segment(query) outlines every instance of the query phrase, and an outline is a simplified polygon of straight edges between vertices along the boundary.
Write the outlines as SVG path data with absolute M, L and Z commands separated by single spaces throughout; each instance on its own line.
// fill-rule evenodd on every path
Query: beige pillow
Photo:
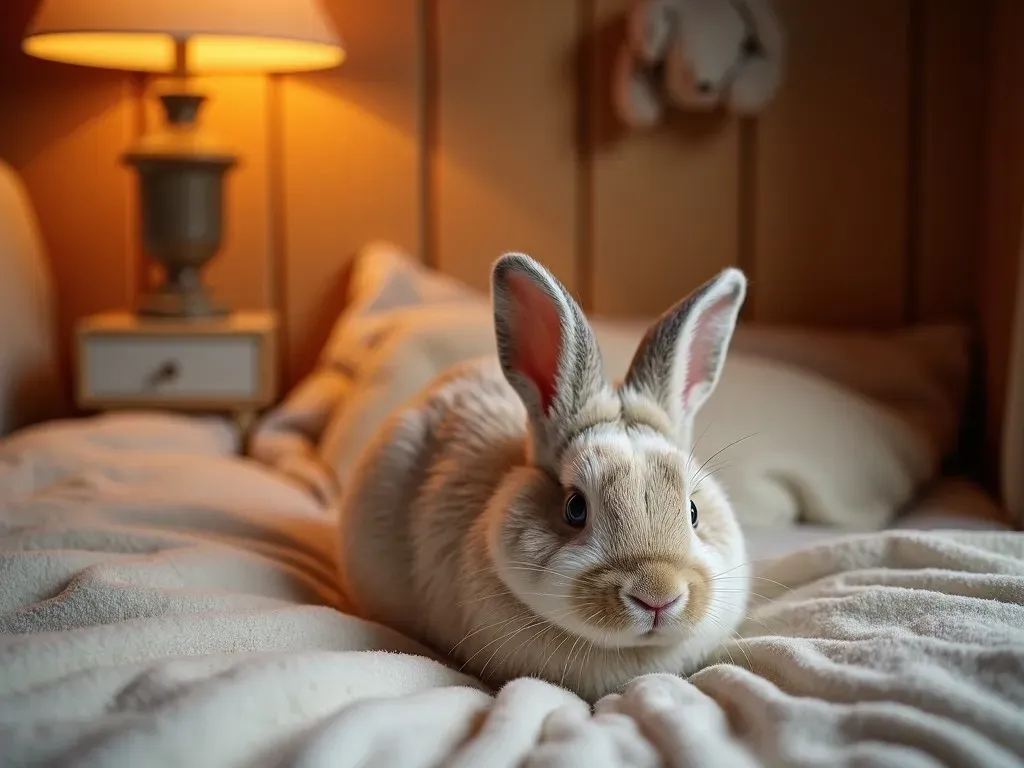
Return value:
M 65 406 L 55 346 L 55 311 L 50 269 L 45 257 L 35 214 L 22 182 L 8 165 L 0 161 L 0 437 L 23 426 L 61 414 Z
M 785 524 L 804 521 L 868 528 L 882 527 L 938 472 L 941 461 L 956 445 L 968 369 L 967 336 L 961 327 L 922 327 L 896 333 L 855 333 L 743 325 L 738 329 L 719 389 L 698 417 L 696 454 L 727 484 L 741 517 L 749 524 Z M 281 468 L 329 502 L 349 478 L 365 444 L 387 416 L 452 363 L 495 352 L 489 298 L 451 278 L 429 270 L 389 243 L 370 243 L 357 258 L 348 307 L 323 352 L 320 367 L 257 429 L 253 454 Z M 592 320 L 610 378 L 622 377 L 649 320 Z
M 923 484 L 937 474 L 945 446 L 935 436 L 944 435 L 950 447 L 956 436 L 945 431 L 958 409 L 956 392 L 934 401 L 929 387 L 922 401 L 906 401 L 901 377 L 887 390 L 874 378 L 869 379 L 876 394 L 896 393 L 891 403 L 879 400 L 804 367 L 738 349 L 729 356 L 719 388 L 698 415 L 696 455 L 725 483 L 743 521 L 749 524 L 788 524 L 805 521 L 868 529 L 884 527 Z M 424 306 L 396 311 L 384 341 L 368 350 L 347 397 L 337 405 L 319 446 L 323 463 L 332 468 L 341 487 L 348 481 L 364 446 L 386 417 L 447 367 L 462 360 L 495 353 L 489 306 L 481 304 Z M 646 324 L 596 319 L 593 323 L 609 377 L 620 378 L 626 369 Z M 888 346 L 879 341 L 880 347 L 862 350 L 865 365 Z M 921 402 L 932 402 L 932 418 L 922 426 Z M 738 347 L 753 343 L 742 327 L 737 333 Z

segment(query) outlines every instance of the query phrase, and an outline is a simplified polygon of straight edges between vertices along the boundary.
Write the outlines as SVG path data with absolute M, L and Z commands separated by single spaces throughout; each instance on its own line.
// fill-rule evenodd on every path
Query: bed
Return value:
M 357 260 L 352 300 L 317 371 L 262 421 L 246 457 L 229 421 L 138 412 L 49 421 L 16 431 L 0 444 L 0 763 L 6 765 L 353 765 L 921 765 L 1016 766 L 1024 755 L 1024 538 L 1013 532 L 993 498 L 969 480 L 937 474 L 938 457 L 923 435 L 942 436 L 941 418 L 880 420 L 863 444 L 891 448 L 889 457 L 822 493 L 823 470 L 801 473 L 806 461 L 788 462 L 791 483 L 818 497 L 817 504 L 775 504 L 773 525 L 744 522 L 757 574 L 756 596 L 740 635 L 692 677 L 643 677 L 592 707 L 561 687 L 525 678 L 493 692 L 414 640 L 355 616 L 335 580 L 333 499 L 348 470 L 349 445 L 423 376 L 489 343 L 467 315 L 481 311 L 480 296 L 383 243 L 374 243 Z M 739 344 L 818 366 L 808 380 L 821 387 L 828 359 L 772 336 L 773 348 L 755 333 Z M 599 331 L 608 356 L 637 329 L 614 321 Z M 876 499 L 857 498 L 856 485 L 895 472 L 904 482 L 873 484 Z M 848 382 L 836 391 L 848 406 L 868 400 Z M 844 530 L 833 517 L 844 509 L 857 511 Z M 873 517 L 887 493 L 892 505 L 884 519 Z M 876 379 L 876 397 L 893 391 Z
M 837 535 L 835 531 L 778 531 L 749 537 L 759 562 L 755 604 L 739 640 L 722 648 L 720 660 L 688 679 L 653 675 L 598 703 L 594 710 L 562 688 L 526 679 L 492 692 L 410 639 L 350 614 L 335 585 L 333 517 L 308 491 L 235 451 L 235 437 L 227 424 L 143 413 L 48 423 L 20 433 L 0 445 L 0 598 L 0 763 L 7 765 L 211 766 L 242 765 L 361 766 L 374 765 L 914 765 L 1019 766 L 1024 752 L 1024 536 L 981 525 L 970 505 L 986 502 L 968 487 L 941 487 L 886 533 Z M 969 531 L 911 530 L 915 513 L 931 528 L 975 528 Z
M 974 399 L 976 325 L 958 320 L 842 329 L 840 324 L 741 325 L 719 392 L 701 415 L 701 451 L 724 458 L 720 470 L 740 513 L 757 579 L 749 614 L 738 635 L 689 678 L 652 674 L 591 706 L 561 686 L 524 678 L 493 691 L 414 639 L 358 617 L 336 581 L 336 504 L 362 448 L 389 412 L 452 363 L 494 350 L 487 303 L 478 281 L 480 231 L 521 232 L 517 206 L 478 191 L 478 178 L 464 168 L 442 179 L 458 211 L 493 206 L 483 225 L 446 223 L 429 268 L 408 249 L 389 241 L 360 241 L 342 306 L 329 307 L 331 334 L 281 403 L 264 415 L 248 441 L 227 420 L 142 412 L 70 417 L 60 389 L 60 355 L 51 340 L 57 313 L 38 224 L 20 179 L 0 165 L 0 326 L 20 329 L 0 339 L 0 654 L 0 765 L 165 766 L 624 766 L 1024 766 L 1024 542 L 1020 486 L 1024 320 L 993 314 L 999 334 L 1018 344 L 1007 369 L 1002 492 L 970 470 L 981 449 L 964 428 Z M 738 171 L 718 138 L 696 149 L 661 137 L 598 158 L 606 195 L 594 256 L 596 305 L 647 309 L 645 288 L 678 237 L 700 246 L 725 238 L 714 211 L 739 208 L 720 188 L 719 207 L 698 204 L 721 162 Z M 454 59 L 475 60 L 477 35 L 512 52 L 544 19 L 564 17 L 569 4 L 504 4 L 501 11 L 531 24 L 455 23 L 453 6 L 442 4 Z M 304 357 L 326 268 L 315 246 L 334 231 L 295 217 L 290 232 L 303 247 L 288 266 L 317 261 L 291 287 L 291 355 Z M 667 225 L 645 231 L 647 262 L 628 276 L 612 255 L 631 221 L 654 207 L 663 226 L 676 212 L 654 205 L 669 192 L 693 202 L 685 234 Z M 592 315 L 609 375 L 622 372 L 648 318 Z M 352 40 L 389 40 L 363 77 L 371 84 L 407 41 L 362 9 L 354 18 Z M 807 4 L 785 3 L 812 33 L 793 45 L 805 61 L 842 37 L 837 24 Z M 765 126 L 760 163 L 789 168 L 782 128 L 803 109 L 788 101 Z M 717 158 L 685 188 L 667 172 L 636 196 L 633 183 L 667 158 L 690 163 L 703 154 Z M 833 282 L 842 313 L 863 319 L 862 300 L 874 286 L 840 287 L 844 270 L 805 261 Z M 819 300 L 807 285 L 790 294 L 776 282 L 768 315 L 798 315 Z M 881 41 L 890 58 L 904 49 L 904 19 L 887 0 L 865 15 L 900 32 Z M 900 315 L 889 248 L 869 256 L 885 283 L 887 315 Z M 447 126 L 473 126 L 482 111 L 458 106 L 476 92 L 452 87 Z M 676 283 L 729 252 L 715 245 L 656 286 L 666 296 Z M 293 106 L 317 102 L 331 84 L 295 81 L 284 89 Z M 519 144 L 500 103 L 490 159 Z M 782 247 L 793 234 L 768 231 L 779 265 L 798 266 L 807 252 Z M 550 26 L 552 60 L 578 32 L 574 22 Z M 375 122 L 365 140 L 399 162 L 404 156 Z M 866 142 L 847 163 L 895 166 Z M 314 213 L 327 197 L 304 187 L 308 173 L 290 177 Z M 534 160 L 554 178 L 560 166 L 538 140 Z M 600 2 L 591 25 L 618 15 L 626 3 Z M 390 180 L 373 177 L 357 194 L 391 194 Z M 866 205 L 870 184 L 850 219 L 887 207 L 889 199 Z M 948 3 L 930 35 L 964 15 Z M 563 238 L 537 237 L 539 226 L 526 239 L 552 243 L 565 270 Z M 834 84 L 805 81 L 801 87 L 815 99 Z M 796 163 L 811 183 L 820 179 L 813 159 Z M 902 245 L 906 233 L 887 220 L 887 240 Z M 958 264 L 936 294 L 955 294 Z M 534 104 L 532 87 L 502 97 Z M 323 102 L 325 113 L 348 111 L 347 101 Z M 565 105 L 562 91 L 543 94 L 542 103 Z M 929 220 L 942 219 L 943 203 L 930 200 Z M 443 74 L 451 81 L 472 68 L 452 65 Z M 504 78 L 525 65 L 509 54 Z M 847 72 L 847 90 L 861 92 L 862 81 Z M 884 98 L 906 98 L 898 79 Z M 759 279 L 769 285 L 773 276 L 764 260 Z M 287 121 L 309 118 L 301 109 L 291 109 Z M 352 121 L 380 119 L 371 108 Z M 576 233 L 576 215 L 558 213 Z

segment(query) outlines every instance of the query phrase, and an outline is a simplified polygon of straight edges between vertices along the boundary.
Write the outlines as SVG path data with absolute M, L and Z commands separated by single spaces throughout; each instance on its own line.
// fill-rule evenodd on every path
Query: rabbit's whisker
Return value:
M 715 465 L 709 468 L 694 481 L 694 488 L 698 488 L 703 482 L 717 473 L 734 465 L 735 461 L 726 461 Z
M 693 444 L 687 456 L 686 462 L 684 468 L 685 475 L 690 475 L 690 469 L 695 459 L 699 444 L 714 422 L 714 419 L 706 425 L 697 439 Z
M 523 605 L 525 610 L 511 617 L 500 620 L 493 623 L 476 628 L 470 632 L 451 649 L 450 654 L 463 642 L 478 633 L 484 631 L 503 625 L 507 625 L 516 621 L 527 620 L 531 621 L 536 618 L 541 618 L 533 610 Z M 566 608 L 555 613 L 561 618 L 571 613 L 574 609 L 572 608 Z
M 735 611 L 741 615 L 744 620 L 760 625 L 771 634 L 777 634 L 777 631 L 761 620 L 757 619 L 750 615 L 742 611 Z M 711 598 L 711 602 L 717 606 L 720 610 L 733 610 L 735 607 L 726 603 L 718 603 L 715 598 Z M 780 620 L 779 622 L 785 629 L 789 630 L 793 629 L 785 622 Z
M 734 630 L 730 630 L 716 619 L 716 617 L 709 616 L 708 618 L 720 631 L 729 633 L 729 639 L 719 644 L 709 656 L 709 660 L 717 655 L 720 657 L 719 650 L 724 651 L 729 657 L 732 666 L 738 666 L 728 647 L 729 641 L 736 641 L 738 649 L 742 652 L 747 661 L 748 669 L 753 669 L 753 665 L 749 655 L 742 645 L 744 639 Z
M 545 642 L 541 650 L 541 655 L 545 652 L 553 641 L 558 639 L 560 637 L 570 634 L 568 631 L 552 624 L 552 629 L 557 630 L 553 633 L 549 633 L 548 637 Z M 547 661 L 544 666 L 539 667 L 540 670 L 545 670 Z
M 484 600 L 507 596 L 517 596 L 509 590 L 504 591 L 482 596 L 458 602 L 457 605 L 462 606 L 470 604 Z M 562 598 L 565 596 L 555 593 L 535 592 L 525 592 L 517 594 L 524 596 Z
M 550 569 L 524 565 L 510 565 L 505 569 L 511 571 L 516 571 L 529 572 L 547 575 L 553 574 L 563 579 L 571 579 L 572 577 L 557 572 Z M 474 576 L 489 573 L 495 576 L 500 580 L 500 570 L 495 566 L 491 565 L 467 574 L 467 576 Z
M 729 632 L 729 640 L 724 641 L 719 647 L 723 648 L 728 653 L 732 662 L 733 666 L 737 666 L 730 652 L 729 652 L 727 643 L 731 640 L 736 642 L 737 647 L 744 656 L 747 662 L 747 669 L 753 670 L 753 664 L 749 655 L 743 646 L 743 640 L 736 631 L 731 631 L 720 623 L 716 623 L 717 628 L 724 632 Z
M 710 462 L 726 451 L 760 434 L 755 432 L 740 438 L 728 444 L 710 456 L 698 470 L 698 472 L 702 471 Z
M 566 574 L 552 568 L 524 562 L 516 561 L 510 561 L 507 565 L 511 568 L 524 568 L 539 571 L 547 572 L 560 577 L 566 577 Z
M 581 636 L 577 636 L 570 650 L 566 660 L 563 664 L 562 674 L 559 681 L 560 686 L 564 684 L 565 677 L 571 667 L 572 659 L 578 645 L 583 639 Z
M 719 581 L 734 580 L 751 580 L 765 582 L 789 592 L 793 589 L 777 581 L 764 577 L 750 575 L 748 576 L 733 576 L 729 577 L 721 576 L 710 578 L 704 584 L 712 584 Z
M 777 602 L 778 598 L 770 598 L 756 591 L 747 589 L 733 589 L 723 588 L 716 586 L 714 590 L 715 594 L 720 595 L 739 594 L 752 596 L 764 601 L 761 605 L 766 605 L 773 602 Z
M 507 618 L 490 624 L 486 624 L 471 631 L 467 634 L 450 650 L 448 655 L 450 655 L 464 642 L 480 632 L 485 631 L 520 620 L 527 619 L 533 615 L 531 611 L 526 611 L 510 618 Z
M 710 577 L 709 580 L 714 580 L 741 568 L 758 563 L 767 562 L 776 559 L 775 557 L 765 557 L 767 558 L 754 559 L 744 562 Z M 738 578 L 748 578 L 746 577 L 735 577 Z
M 493 651 L 484 664 L 480 671 L 480 676 L 483 677 L 486 675 L 486 670 L 491 661 L 497 653 L 515 637 L 522 632 L 536 627 L 541 626 L 542 630 L 549 625 L 548 621 L 542 617 L 538 617 L 536 620 L 525 625 L 517 630 L 506 636 L 506 639 Z
M 563 672 L 560 680 L 559 685 L 563 684 L 576 648 L 579 642 L 586 640 L 581 636 L 577 636 L 577 638 L 569 652 L 569 659 L 563 667 Z M 599 609 L 585 619 L 584 622 L 589 622 L 601 614 L 602 610 Z
M 574 610 L 570 608 L 557 612 L 557 616 L 553 615 L 549 617 L 537 617 L 536 615 L 531 619 L 527 620 L 527 627 L 522 627 L 507 634 L 501 635 L 482 646 L 471 656 L 465 661 L 460 671 L 466 667 L 477 655 L 489 647 L 516 634 L 523 629 L 535 626 L 541 623 L 556 621 Z
M 696 484 L 693 479 L 701 473 L 709 463 L 726 451 L 758 435 L 760 433 L 751 433 L 728 444 L 711 455 L 697 470 L 691 477 L 690 485 L 695 486 Z
M 558 651 L 572 635 L 569 631 L 564 631 L 565 636 L 559 644 L 552 651 L 545 661 L 543 665 L 540 669 L 545 670 Z
M 588 643 L 588 648 L 584 659 L 580 667 L 578 679 L 578 688 L 582 688 L 583 682 L 583 674 L 588 664 L 595 647 L 595 643 Z M 606 640 L 611 634 L 606 631 L 601 634 L 601 646 L 607 646 Z M 598 625 L 598 629 L 611 621 L 612 616 L 606 616 Z
M 730 662 L 733 666 L 736 666 L 735 661 L 725 641 L 717 647 L 725 652 L 729 656 Z M 720 630 L 724 631 L 721 625 L 711 617 L 708 617 L 711 621 L 714 626 Z
M 551 575 L 556 576 L 566 582 L 554 585 L 569 588 L 576 585 L 585 586 L 593 586 L 598 583 L 591 577 L 587 576 L 574 576 L 562 573 L 553 569 L 541 566 L 536 566 L 528 564 L 511 563 L 507 566 L 507 570 L 514 571 L 520 571 L 537 573 L 543 575 Z M 500 578 L 498 567 L 491 565 L 471 575 L 475 575 L 489 571 Z
M 498 669 L 504 668 L 505 665 L 513 655 L 520 651 L 524 651 L 543 634 L 551 632 L 552 629 L 556 629 L 555 625 L 548 623 L 530 637 L 526 642 L 519 645 L 510 650 L 497 665 Z

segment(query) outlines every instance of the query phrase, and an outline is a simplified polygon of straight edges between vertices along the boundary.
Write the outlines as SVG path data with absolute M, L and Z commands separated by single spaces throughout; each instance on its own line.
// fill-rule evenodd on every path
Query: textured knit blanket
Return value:
M 591 708 L 566 690 L 535 680 L 518 680 L 495 692 L 450 668 L 407 637 L 350 615 L 334 584 L 334 521 L 308 493 L 258 464 L 234 457 L 231 437 L 215 424 L 167 417 L 121 417 L 48 425 L 0 443 L 0 765 L 167 766 L 546 766 L 899 766 L 1024 766 L 1024 534 L 891 532 L 830 540 L 760 566 L 748 622 L 714 663 L 688 678 L 661 675 L 641 678 Z

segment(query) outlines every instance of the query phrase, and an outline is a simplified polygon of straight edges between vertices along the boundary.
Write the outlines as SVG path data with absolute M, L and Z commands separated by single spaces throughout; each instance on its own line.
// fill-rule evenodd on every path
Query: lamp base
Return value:
M 164 266 L 164 283 L 142 296 L 137 312 L 146 317 L 189 320 L 222 316 L 228 313 L 227 308 L 212 300 L 201 279 L 200 270 L 219 250 L 222 238 L 224 176 L 236 163 L 235 156 L 197 129 L 197 120 L 204 96 L 179 88 L 160 95 L 168 121 L 162 129 L 146 136 L 125 155 L 125 161 L 136 170 L 139 180 L 144 248 L 153 259 Z
M 198 320 L 228 316 L 229 310 L 226 306 L 212 298 L 209 291 L 199 279 L 198 270 L 186 270 L 195 274 L 169 276 L 158 288 L 147 293 L 141 297 L 136 310 L 143 317 L 182 320 L 194 319 Z

